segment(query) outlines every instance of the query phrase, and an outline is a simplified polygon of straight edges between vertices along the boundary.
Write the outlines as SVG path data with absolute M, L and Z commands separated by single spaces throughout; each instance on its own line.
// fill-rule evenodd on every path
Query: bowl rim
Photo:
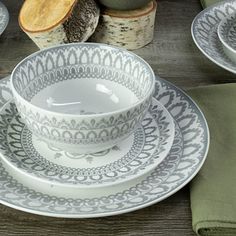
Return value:
M 217 33 L 220 40 L 220 41 L 223 45 L 224 46 L 233 53 L 236 54 L 236 49 L 232 48 L 225 40 L 225 36 L 221 33 L 221 30 L 224 26 L 229 18 L 233 16 L 235 20 L 235 24 L 236 22 L 236 12 L 234 12 L 230 14 L 223 18 L 220 22 L 217 28 Z
M 144 102 L 150 97 L 150 101 L 152 97 L 155 90 L 155 75 L 153 70 L 149 64 L 149 63 L 144 60 L 143 58 L 132 52 L 127 50 L 127 49 L 102 43 L 80 42 L 76 43 L 62 44 L 46 48 L 35 52 L 26 57 L 17 64 L 14 68 L 11 74 L 10 81 L 10 86 L 14 96 L 14 100 L 21 100 L 21 102 L 29 107 L 29 109 L 40 112 L 40 111 L 45 113 L 45 115 L 57 116 L 61 116 L 65 119 L 67 118 L 76 117 L 77 119 L 82 118 L 82 119 L 87 118 L 98 118 L 106 116 L 113 115 L 126 112 L 127 111 L 133 109 L 138 106 Z M 28 101 L 21 96 L 17 91 L 14 86 L 13 80 L 17 69 L 24 63 L 31 58 L 35 57 L 39 54 L 52 49 L 66 47 L 72 47 L 77 45 L 88 46 L 93 45 L 118 50 L 130 54 L 138 59 L 147 66 L 151 74 L 151 84 L 149 89 L 144 97 L 135 103 L 132 104 L 122 108 L 113 111 L 96 114 L 77 114 L 57 112 L 51 111 L 37 106 Z

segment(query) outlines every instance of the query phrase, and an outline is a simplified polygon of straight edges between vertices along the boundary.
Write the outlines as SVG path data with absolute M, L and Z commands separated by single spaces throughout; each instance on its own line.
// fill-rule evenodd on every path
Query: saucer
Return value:
M 1 1 L 0 3 L 0 35 L 1 35 L 7 26 L 7 25 L 9 21 L 9 14 L 7 9 L 3 3 Z
M 21 118 L 13 101 L 6 103 L 0 112 L 0 150 L 2 155 L 2 159 L 14 168 L 24 173 L 30 177 L 37 178 L 38 181 L 45 181 L 51 184 L 61 184 L 70 187 L 101 187 L 118 184 L 138 177 L 154 169 L 162 162 L 169 152 L 173 143 L 175 130 L 173 118 L 161 103 L 153 99 L 152 104 L 142 123 L 130 137 L 111 149 L 91 154 L 84 154 L 70 153 L 59 149 L 34 136 L 24 123 Z M 79 169 L 74 167 L 79 165 Z
M 225 54 L 223 46 L 219 38 L 217 33 L 218 27 L 220 23 L 226 16 L 230 15 L 236 11 L 236 0 L 227 0 L 229 1 L 224 1 L 213 5 L 207 8 L 198 14 L 193 21 L 191 29 L 193 39 L 195 43 L 202 53 L 212 61 L 219 66 L 233 73 L 236 73 L 236 64 Z
M 164 105 L 172 116 L 175 122 L 175 138 L 171 149 L 168 155 L 156 169 L 136 179 L 117 185 L 101 188 L 87 188 L 86 190 L 78 188 L 70 188 L 66 189 L 61 186 L 57 186 L 31 179 L 6 163 L 0 159 L 0 202 L 5 205 L 23 211 L 41 215 L 69 218 L 82 218 L 101 217 L 126 213 L 146 207 L 161 201 L 170 196 L 183 187 L 198 173 L 204 162 L 208 151 L 209 143 L 209 130 L 205 119 L 201 111 L 193 101 L 182 91 L 168 82 L 157 77 L 154 97 Z M 0 104 L 3 105 L 11 96 L 9 89 L 9 80 L 0 80 Z

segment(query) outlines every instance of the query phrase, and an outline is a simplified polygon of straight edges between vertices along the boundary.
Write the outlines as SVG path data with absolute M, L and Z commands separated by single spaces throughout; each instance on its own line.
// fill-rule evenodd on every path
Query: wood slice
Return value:
M 40 49 L 47 47 L 65 43 L 76 42 L 82 42 L 87 40 L 93 33 L 98 23 L 100 11 L 98 6 L 94 0 L 26 0 L 23 5 L 20 12 L 19 17 L 19 22 L 20 26 L 23 30 L 36 44 Z
M 90 39 L 90 41 L 102 43 L 106 43 L 111 45 L 120 46 L 130 50 L 137 49 L 142 47 L 151 42 L 153 38 L 155 17 L 156 12 L 157 4 L 155 0 L 153 0 L 144 7 L 139 9 L 128 11 L 121 11 L 109 9 L 107 8 L 102 10 L 99 22 L 97 27 L 94 33 Z

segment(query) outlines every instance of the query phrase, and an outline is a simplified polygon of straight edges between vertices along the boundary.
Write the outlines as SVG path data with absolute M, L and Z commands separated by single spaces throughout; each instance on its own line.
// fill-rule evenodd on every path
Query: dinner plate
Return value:
M 236 73 L 236 64 L 226 55 L 224 51 L 223 46 L 217 34 L 218 26 L 223 19 L 227 16 L 235 12 L 236 10 L 236 0 L 228 0 L 216 4 L 209 7 L 204 10 L 197 15 L 193 21 L 191 29 L 193 39 L 195 43 L 204 55 L 219 66 L 233 73 Z
M 209 143 L 209 133 L 206 121 L 202 113 L 195 103 L 183 92 L 168 82 L 157 77 L 154 98 L 165 106 L 175 121 L 175 136 L 173 144 L 169 154 L 154 170 L 140 177 L 124 183 L 112 186 L 93 189 L 93 188 L 84 189 L 76 188 L 70 188 L 66 189 L 62 186 L 57 186 L 48 183 L 35 180 L 26 176 L 12 167 L 2 160 L 0 163 L 0 202 L 5 205 L 24 211 L 36 214 L 58 217 L 75 218 L 82 218 L 101 217 L 125 213 L 143 208 L 158 202 L 170 196 L 187 184 L 197 173 L 200 169 L 204 162 L 208 151 Z M 0 99 L 0 105 L 3 106 L 11 97 L 11 93 L 9 87 L 9 79 L 1 80 Z
M 70 153 L 54 147 L 33 135 L 22 120 L 13 101 L 6 103 L 0 112 L 0 149 L 3 160 L 16 169 L 31 177 L 36 178 L 40 181 L 45 181 L 54 184 L 65 185 L 69 187 L 79 187 L 84 188 L 101 187 L 118 184 L 138 177 L 152 170 L 160 164 L 170 151 L 174 138 L 175 131 L 173 118 L 161 103 L 153 99 L 152 104 L 142 123 L 132 135 L 111 149 L 91 154 L 84 154 Z
M 7 9 L 3 3 L 1 1 L 0 4 L 0 35 L 2 34 L 6 27 L 9 21 L 9 14 Z

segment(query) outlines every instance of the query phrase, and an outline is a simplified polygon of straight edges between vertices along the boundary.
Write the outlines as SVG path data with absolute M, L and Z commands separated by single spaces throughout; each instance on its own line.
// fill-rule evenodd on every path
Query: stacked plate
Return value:
M 203 53 L 206 56 L 212 61 L 223 68 L 236 74 L 236 0 L 228 0 L 216 4 L 209 7 L 204 10 L 197 15 L 194 20 L 192 24 L 192 36 L 195 42 L 198 47 Z
M 140 89 L 149 91 L 148 77 L 144 77 L 137 86 L 131 77 L 122 74 L 122 70 L 134 75 L 132 65 L 140 65 L 133 69 L 142 74 L 143 60 L 133 54 L 116 48 L 112 48 L 112 54 L 108 57 L 109 46 L 94 44 L 72 44 L 68 46 L 64 45 L 38 52 L 22 61 L 12 73 L 11 86 L 8 78 L 0 81 L 0 150 L 1 154 L 0 169 L 0 201 L 4 204 L 20 210 L 42 215 L 73 218 L 99 217 L 124 213 L 142 208 L 163 200 L 177 191 L 189 182 L 198 172 L 205 160 L 209 144 L 209 134 L 206 121 L 202 113 L 195 103 L 182 91 L 166 81 L 156 77 L 154 94 L 150 89 L 151 96 L 145 103 L 134 101 L 135 106 L 143 108 L 138 112 L 128 112 L 126 116 L 119 116 L 119 120 L 124 120 L 127 116 L 135 126 L 135 131 L 123 138 L 110 148 L 96 152 L 84 150 L 83 152 L 70 151 L 70 148 L 84 147 L 84 139 L 89 146 L 92 139 L 99 145 L 93 147 L 101 148 L 99 141 L 107 145 L 106 137 L 110 138 L 108 132 L 103 135 L 96 133 L 114 119 L 109 119 L 108 123 L 104 121 L 104 114 L 98 114 L 99 120 L 102 116 L 102 125 L 93 119 L 89 121 L 94 114 L 84 112 L 92 108 L 84 106 L 81 117 L 86 117 L 75 136 L 72 132 L 78 121 L 67 122 L 72 116 L 65 113 L 59 127 L 56 119 L 40 119 L 46 109 L 33 115 L 35 105 L 30 104 L 25 108 L 19 104 L 33 95 L 31 102 L 47 106 L 48 99 L 42 99 L 46 92 L 42 92 L 46 85 L 50 87 L 49 91 L 56 99 L 50 99 L 50 110 L 54 103 L 56 109 L 68 109 L 71 113 L 72 106 L 76 105 L 76 109 L 84 104 L 71 103 L 63 104 L 59 102 L 63 90 L 58 95 L 53 85 L 63 83 L 63 88 L 67 86 L 66 81 L 73 84 L 63 101 L 73 94 L 73 87 L 80 89 L 76 84 L 78 74 L 92 73 L 89 86 L 93 87 L 92 81 L 96 81 L 95 86 L 98 91 L 104 93 L 116 104 L 122 102 L 122 96 L 127 101 L 132 97 L 130 92 L 123 89 L 119 96 L 119 85 L 113 86 L 112 83 L 120 78 L 128 78 L 127 83 L 122 85 L 138 93 Z M 73 139 L 77 144 L 71 143 L 63 148 L 63 144 L 58 145 L 60 130 L 71 125 L 71 132 L 63 132 L 62 142 Z M 124 134 L 128 129 L 128 125 L 118 127 L 121 123 L 117 123 L 115 129 L 111 131 L 113 138 L 118 136 L 121 129 Z M 54 127 L 49 133 L 55 134 L 57 139 L 44 139 L 44 133 L 40 134 L 40 130 L 46 130 L 50 125 Z M 98 107 L 101 102 L 99 95 L 94 92 L 92 98 L 100 101 L 91 101 Z M 92 77 L 94 72 L 97 77 L 101 71 L 101 76 L 110 75 L 102 80 Z M 110 69 L 115 70 L 118 65 L 120 75 L 105 71 Z M 88 124 L 90 124 L 89 132 L 85 136 L 81 136 Z M 83 93 L 84 88 L 78 92 L 82 99 L 89 94 Z M 143 117 L 142 113 L 150 100 L 151 104 Z M 21 91 L 20 95 L 24 98 L 20 101 L 16 96 L 17 90 Z M 59 79 L 53 79 L 61 73 L 65 74 Z M 137 58 L 136 64 L 132 64 L 131 58 Z M 33 118 L 39 123 L 30 123 Z M 123 114 L 124 110 L 120 108 L 119 113 Z M 144 67 L 147 74 L 149 67 Z M 99 111 L 107 107 L 101 106 Z M 99 59 L 94 60 L 97 54 Z M 78 62 L 79 68 L 74 64 Z M 59 114 L 51 112 L 47 114 Z M 92 68 L 87 68 L 93 64 Z M 43 123 L 44 127 L 39 126 Z M 59 63 L 62 58 L 62 64 Z
M 0 35 L 1 35 L 7 26 L 7 25 L 9 21 L 9 14 L 7 9 L 4 4 L 0 2 Z

